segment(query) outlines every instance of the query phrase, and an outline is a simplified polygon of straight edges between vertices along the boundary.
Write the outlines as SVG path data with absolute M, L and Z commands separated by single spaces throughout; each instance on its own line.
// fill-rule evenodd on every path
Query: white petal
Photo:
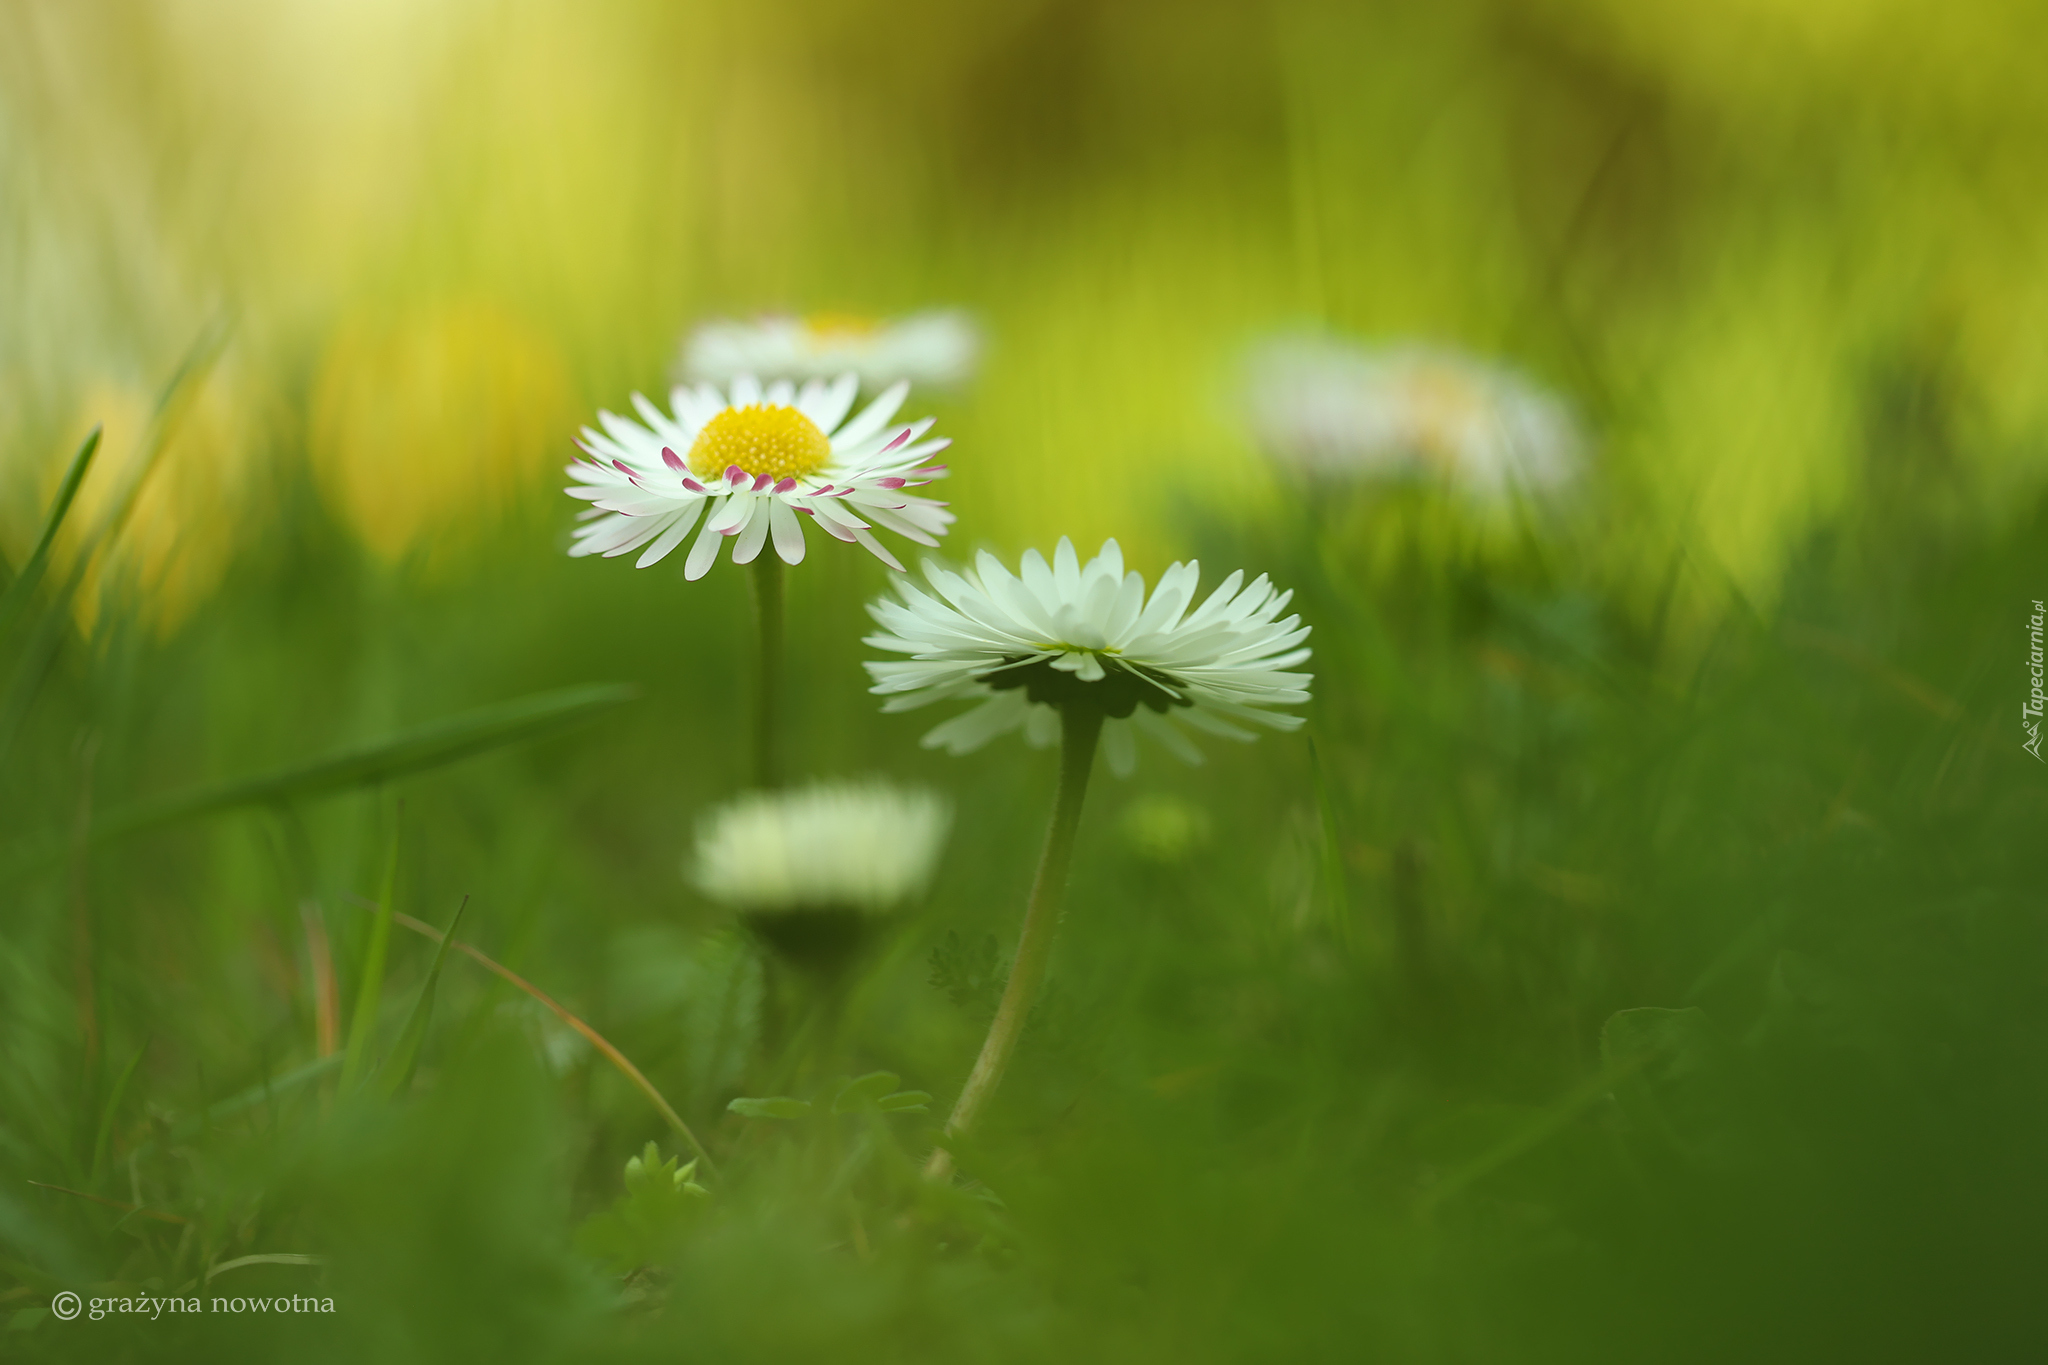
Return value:
M 900 381 L 888 388 L 840 430 L 832 434 L 834 450 L 855 445 L 878 431 L 900 407 L 909 390 L 909 383 Z
M 770 508 L 780 504 L 775 499 L 749 498 L 749 516 L 744 526 L 736 533 L 732 559 L 735 564 L 747 564 L 757 557 L 766 541 L 771 521 Z
M 979 748 L 997 735 L 1017 727 L 1025 721 L 1026 700 L 1020 688 L 999 693 L 981 705 L 936 727 L 925 735 L 921 742 L 927 748 L 944 748 L 956 755 L 967 753 Z
M 830 436 L 844 419 L 858 393 L 858 376 L 847 372 L 828 384 L 821 380 L 813 380 L 799 397 L 797 406 L 824 432 Z
M 1056 547 L 1053 564 L 1053 575 L 1056 594 L 1060 602 L 1067 603 L 1079 601 L 1081 577 L 1078 558 L 1070 540 L 1063 536 Z
M 710 570 L 725 542 L 725 537 L 714 529 L 708 518 L 705 525 L 699 533 L 685 564 L 685 578 L 689 581 L 699 580 Z
M 799 516 L 780 498 L 769 501 L 770 526 L 776 552 L 785 564 L 796 565 L 803 561 L 805 550 L 805 543 Z
M 702 500 L 698 500 L 676 515 L 666 531 L 651 543 L 636 562 L 636 567 L 645 568 L 657 563 L 673 551 L 688 534 L 697 521 L 703 505 Z

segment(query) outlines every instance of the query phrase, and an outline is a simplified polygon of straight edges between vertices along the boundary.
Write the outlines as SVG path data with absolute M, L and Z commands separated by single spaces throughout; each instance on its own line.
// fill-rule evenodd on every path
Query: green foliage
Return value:
M 1007 965 L 1003 960 L 995 934 L 984 934 L 970 942 L 957 931 L 949 929 L 930 953 L 928 984 L 942 992 L 953 1005 L 974 1014 L 985 1016 L 994 1013 L 1007 973 Z
M 159 23 L 113 23 L 77 51 L 58 40 L 105 6 L 43 7 L 19 48 L 108 78 L 4 83 L 0 249 L 25 294 L 7 368 L 10 583 L 0 628 L 0 1356 L 36 1361 L 1208 1362 L 1370 1359 L 1428 1364 L 2012 1361 L 2038 1352 L 2048 1119 L 2048 772 L 2021 749 L 2028 605 L 2048 589 L 2037 243 L 2038 112 L 2008 18 L 1784 6 L 1147 4 L 892 11 L 535 6 L 486 17 L 520 65 L 428 43 L 397 88 L 426 88 L 454 122 L 400 127 L 419 166 L 261 137 L 332 209 L 367 202 L 392 231 L 329 233 L 368 265 L 275 300 L 209 258 L 131 292 L 177 224 L 239 221 L 154 195 L 272 190 L 178 141 L 210 109 L 281 88 L 156 70 L 167 48 L 247 55 Z M 932 398 L 958 455 L 949 557 L 1117 533 L 1135 565 L 1269 572 L 1316 632 L 1306 731 L 1095 775 L 1046 999 L 981 1126 L 938 1135 L 1000 996 L 1053 786 L 1049 756 L 1007 739 L 963 760 L 918 747 L 930 715 L 883 715 L 863 689 L 862 607 L 893 575 L 822 537 L 787 581 L 790 775 L 880 772 L 945 791 L 960 818 L 926 906 L 904 913 L 829 1014 L 764 971 L 757 948 L 681 874 L 695 823 L 747 773 L 747 575 L 562 557 L 567 499 L 500 448 L 499 410 L 436 415 L 487 433 L 489 491 L 460 480 L 413 558 L 378 557 L 308 449 L 331 336 L 308 298 L 412 310 L 408 294 L 494 298 L 538 316 L 583 414 L 660 386 L 683 322 L 708 311 L 965 302 L 990 328 L 989 364 L 974 386 Z M 1581 503 L 1486 517 L 1427 488 L 1303 487 L 1261 470 L 1229 412 L 1229 358 L 1249 334 L 1291 321 L 1505 351 L 1569 394 L 1598 441 Z M 217 280 L 261 322 L 193 354 L 271 386 L 242 404 L 266 454 L 249 502 L 144 524 L 190 484 L 139 483 L 175 412 L 124 444 L 80 406 L 100 375 L 168 367 L 191 322 L 138 316 Z M 463 937 L 590 1025 L 640 1069 L 711 1155 L 686 1165 L 645 1144 L 670 1123 L 588 1038 L 458 949 L 390 931 L 394 913 L 474 894 Z M 55 1293 L 171 1293 L 207 1283 L 233 1293 L 333 1296 L 332 1318 L 58 1321 Z M 120 150 L 120 262 L 99 259 L 99 233 L 12 237 L 46 205 L 97 201 L 30 144 L 69 135 Z M 68 544 L 130 508 L 88 627 Z M 175 622 L 152 613 L 195 545 L 229 565 Z M 44 267 L 77 271 L 106 309 L 58 336 Z M 38 113 L 65 89 L 94 100 L 91 119 Z M 382 177 L 367 198 L 327 174 L 358 161 Z M 404 858 L 389 857 L 388 803 L 407 804 Z M 942 1140 L 961 1178 L 921 1176 Z
M 810 1117 L 814 1109 L 809 1102 L 788 1097 L 750 1098 L 734 1098 L 726 1107 L 730 1112 L 749 1118 L 798 1119 Z
M 454 941 L 468 903 L 465 897 L 437 947 L 430 969 L 391 1053 L 380 1068 L 374 1084 L 378 1092 L 387 1097 L 410 1087 L 432 1019 L 435 993 L 448 952 Z
M 700 1215 L 709 1191 L 695 1181 L 696 1160 L 678 1167 L 676 1156 L 663 1161 L 658 1146 L 650 1140 L 641 1155 L 628 1159 L 623 1175 L 627 1193 L 608 1208 L 588 1217 L 576 1231 L 576 1248 L 620 1274 L 648 1265 L 671 1250 L 692 1221 Z
M 47 513 L 44 525 L 28 558 L 14 575 L 0 601 L 0 640 L 5 637 L 38 588 L 47 569 L 51 551 L 100 444 L 104 429 L 96 425 L 88 434 L 73 457 Z

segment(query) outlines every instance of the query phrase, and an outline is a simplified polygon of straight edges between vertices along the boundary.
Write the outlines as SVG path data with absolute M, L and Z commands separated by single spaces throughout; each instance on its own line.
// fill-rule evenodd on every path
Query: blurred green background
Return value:
M 2047 789 L 2019 725 L 2031 602 L 2048 594 L 2048 198 L 2039 6 L 1828 0 L 1471 3 L 491 4 L 20 3 L 0 9 L 0 549 L 18 574 L 82 434 L 107 433 L 37 592 L 0 640 L 0 1351 L 30 1359 L 1379 1359 L 1403 1361 L 2028 1359 L 2043 1335 Z M 995 1199 L 932 1203 L 903 1172 L 928 1117 L 862 1136 L 723 1116 L 761 1075 L 759 964 L 680 874 L 696 817 L 741 785 L 748 618 L 740 575 L 569 561 L 560 473 L 576 424 L 665 378 L 690 323 L 773 308 L 886 314 L 958 303 L 986 329 L 983 373 L 963 390 L 911 397 L 955 438 L 951 554 L 1117 536 L 1148 575 L 1178 557 L 1275 574 L 1318 633 L 1309 729 L 1183 768 L 1154 751 L 1129 783 L 1098 774 L 1053 989 L 969 1168 Z M 1465 535 L 1446 504 L 1301 494 L 1261 459 L 1241 424 L 1236 359 L 1250 338 L 1295 326 L 1446 342 L 1507 358 L 1572 399 L 1596 443 L 1576 512 L 1542 534 Z M 955 761 L 916 748 L 927 717 L 880 717 L 859 670 L 862 603 L 888 571 L 828 544 L 791 575 L 794 767 L 927 781 L 960 810 L 939 885 L 861 997 L 857 1057 L 951 1100 L 987 1018 L 972 963 L 1013 936 L 1053 781 L 1050 760 L 1014 744 Z M 624 1159 L 670 1133 L 636 1090 L 524 996 L 460 958 L 448 963 L 417 1084 L 390 1105 L 345 1104 L 316 1082 L 265 1093 L 318 1051 L 313 939 L 330 940 L 346 1024 L 393 824 L 402 825 L 397 908 L 462 933 L 617 1042 L 704 1136 L 728 1175 L 649 1272 L 623 1282 L 574 1230 L 620 1195 Z M 311 792 L 111 838 L 136 804 L 310 761 L 546 688 L 634 682 L 639 699 L 582 724 L 388 782 Z M 324 1256 L 221 1271 L 241 1292 L 331 1295 L 331 1317 L 60 1322 L 39 1311 L 58 1288 L 180 1286 L 231 1259 Z M 401 934 L 380 1039 L 395 1037 L 431 954 Z

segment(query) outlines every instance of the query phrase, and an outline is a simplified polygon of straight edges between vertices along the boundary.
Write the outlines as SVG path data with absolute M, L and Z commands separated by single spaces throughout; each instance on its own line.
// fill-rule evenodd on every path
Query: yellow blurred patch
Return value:
M 564 460 L 572 403 L 566 362 L 554 341 L 506 309 L 482 300 L 426 307 L 394 318 L 357 316 L 338 327 L 319 371 L 309 412 L 309 452 L 316 481 L 330 507 L 384 562 L 439 562 L 500 520 L 516 503 L 543 487 L 543 476 Z
M 104 428 L 101 445 L 54 548 L 53 579 L 79 574 L 72 607 L 81 632 L 92 633 L 116 610 L 131 612 L 160 636 L 174 632 L 218 586 L 240 544 L 249 510 L 264 501 L 269 472 L 262 461 L 273 406 L 238 363 L 218 363 L 153 421 L 154 396 L 138 386 L 101 377 L 89 382 L 63 455 L 44 476 L 43 503 L 53 498 L 72 453 L 95 422 Z M 78 572 L 81 552 L 91 557 Z

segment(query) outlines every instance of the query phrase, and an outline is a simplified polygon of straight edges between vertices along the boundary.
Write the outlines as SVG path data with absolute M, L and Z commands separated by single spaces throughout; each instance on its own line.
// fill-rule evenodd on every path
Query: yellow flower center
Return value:
M 803 322 L 816 342 L 848 342 L 865 340 L 880 331 L 880 324 L 876 319 L 856 314 L 833 312 L 822 312 L 807 316 Z
M 730 407 L 718 413 L 698 432 L 685 460 L 691 473 L 701 479 L 717 478 L 733 465 L 754 476 L 767 475 L 776 480 L 809 475 L 824 467 L 831 458 L 831 444 L 825 433 L 797 408 L 784 405 L 752 404 L 742 407 Z
M 1454 465 L 1475 425 L 1483 420 L 1487 404 L 1486 394 L 1467 377 L 1447 367 L 1424 364 L 1408 376 L 1407 398 L 1413 438 L 1420 454 L 1441 465 Z

